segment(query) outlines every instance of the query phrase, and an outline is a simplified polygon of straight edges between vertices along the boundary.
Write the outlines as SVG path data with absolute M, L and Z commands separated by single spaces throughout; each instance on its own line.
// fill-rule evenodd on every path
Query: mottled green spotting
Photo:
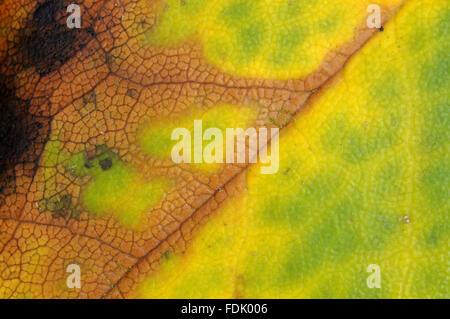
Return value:
M 427 230 L 427 232 L 425 236 L 425 243 L 426 248 L 433 247 L 437 247 L 444 240 L 448 240 L 450 237 L 450 226 L 448 220 L 449 216 L 444 216 L 443 218 L 439 218 L 437 222 L 435 222 L 431 229 Z
M 307 186 L 298 194 L 285 196 L 283 199 L 271 197 L 269 205 L 263 204 L 262 213 L 265 220 L 269 219 L 274 223 L 286 223 L 292 230 L 309 228 L 313 231 L 305 237 L 300 237 L 289 240 L 288 252 L 281 266 L 277 281 L 278 285 L 282 286 L 294 284 L 299 281 L 303 282 L 318 268 L 333 263 L 339 263 L 348 258 L 353 254 L 363 250 L 365 254 L 370 251 L 379 251 L 392 243 L 391 239 L 400 229 L 397 213 L 372 204 L 368 209 L 359 190 L 350 189 L 343 193 L 338 184 L 340 180 L 336 177 L 328 178 L 319 175 L 314 181 Z M 337 201 L 332 199 L 334 193 L 342 193 L 342 199 Z M 316 221 L 313 226 L 309 223 L 312 219 Z
M 357 236 L 352 226 L 351 220 L 342 219 L 335 215 L 330 214 L 317 225 L 315 229 L 305 238 L 299 238 L 291 241 L 290 247 L 286 248 L 288 252 L 282 264 L 282 268 L 278 276 L 279 285 L 285 286 L 294 285 L 300 281 L 303 283 L 317 268 L 324 265 L 324 263 L 341 261 L 347 258 L 357 249 L 359 244 Z
M 291 49 L 295 48 L 303 42 L 304 38 L 307 33 L 303 27 L 296 25 L 281 29 L 277 32 L 276 39 L 278 46 L 282 49 Z
M 170 150 L 174 143 L 171 138 L 172 129 L 167 127 L 158 127 L 158 129 L 150 129 L 143 133 L 141 139 L 141 146 L 144 151 L 150 155 L 158 157 L 168 157 L 170 154 Z
M 341 153 L 343 159 L 351 163 L 358 163 L 372 157 L 383 149 L 389 148 L 395 143 L 400 125 L 400 117 L 397 112 L 393 112 L 384 117 L 384 122 L 377 122 L 373 124 L 368 123 L 360 128 L 352 128 L 349 123 L 348 119 L 343 115 L 337 116 L 327 121 L 327 127 L 321 137 L 321 141 L 324 149 L 329 152 L 336 152 Z
M 220 12 L 219 17 L 224 20 L 225 24 L 229 27 L 235 27 L 252 17 L 252 13 L 254 13 L 255 8 L 255 2 L 248 0 L 235 0 L 226 5 Z
M 368 105 L 369 107 L 373 105 L 379 107 L 387 108 L 398 107 L 403 90 L 401 79 L 399 77 L 395 72 L 388 72 L 378 81 L 374 82 L 367 82 L 371 84 L 368 88 L 371 98 L 371 103 Z
M 443 48 L 448 51 L 450 43 L 449 44 L 450 36 L 450 9 L 440 10 L 432 13 L 434 17 L 432 26 L 430 27 L 428 19 L 424 19 L 424 17 L 419 17 L 416 19 L 414 28 L 410 28 L 409 35 L 408 37 L 404 39 L 409 50 L 408 55 L 416 56 L 419 59 L 414 61 L 415 66 L 422 65 L 423 61 L 429 59 L 429 52 L 436 52 L 438 48 Z M 426 13 L 424 11 L 420 13 Z
M 439 148 L 443 146 L 449 142 L 450 138 L 450 111 L 449 104 L 445 103 L 443 100 L 441 103 L 435 106 L 430 110 L 426 110 L 426 113 L 424 115 L 425 123 L 422 136 L 423 144 L 427 150 L 434 150 Z
M 327 175 L 319 175 L 311 179 L 303 181 L 292 188 L 297 191 L 294 193 L 286 193 L 269 197 L 263 201 L 261 216 L 263 223 L 288 224 L 292 227 L 296 227 L 300 226 L 302 222 L 311 217 L 310 213 L 325 203 L 324 200 L 336 193 L 341 181 L 338 176 L 331 174 Z M 281 185 L 289 182 L 290 176 L 283 176 L 283 170 L 279 170 L 282 172 L 275 175 L 280 177 L 273 183 Z
M 368 142 L 367 135 L 361 133 L 356 130 L 351 130 L 351 129 L 347 131 L 349 133 L 346 137 L 343 144 L 344 148 L 343 154 L 343 158 L 352 163 L 358 163 L 363 160 L 367 159 L 375 150 Z
M 277 45 L 272 48 L 272 52 L 269 56 L 269 61 L 272 65 L 277 66 L 285 66 L 288 64 L 300 63 L 301 64 L 306 62 L 307 51 L 301 52 L 297 52 L 297 48 L 303 43 L 305 38 L 307 37 L 307 33 L 306 29 L 295 25 L 288 28 L 282 28 L 277 32 L 275 36 Z
M 320 33 L 329 33 L 333 31 L 334 30 L 338 30 L 340 22 L 342 21 L 342 17 L 338 17 L 340 16 L 335 12 L 331 14 L 330 14 L 326 17 L 320 21 L 319 21 L 317 29 Z
M 249 24 L 241 27 L 238 32 L 237 37 L 239 49 L 239 54 L 237 55 L 240 63 L 248 63 L 250 59 L 256 56 L 259 52 L 262 47 L 263 42 L 266 34 L 264 25 L 262 21 L 256 20 Z
M 427 91 L 431 91 L 444 89 L 449 90 L 450 72 L 450 57 L 449 53 L 448 48 L 444 48 L 439 51 L 434 55 L 432 59 L 422 66 L 423 70 L 421 76 L 420 86 Z
M 321 134 L 320 139 L 323 148 L 328 152 L 334 152 L 342 148 L 342 144 L 344 139 L 346 135 L 346 130 L 348 127 L 348 121 L 345 114 L 338 114 L 333 117 L 327 120 L 324 125 L 325 128 L 323 134 Z
M 177 128 L 187 128 L 191 133 L 191 137 L 193 137 L 193 121 L 184 121 L 180 119 L 171 120 L 171 123 L 164 123 L 155 121 L 144 125 L 144 126 L 139 134 L 140 146 L 144 152 L 151 156 L 162 158 L 170 158 L 171 154 L 171 150 L 177 142 L 171 139 L 173 130 Z
M 69 158 L 65 164 L 66 170 L 77 177 L 92 176 L 82 193 L 81 198 L 82 203 L 89 213 L 99 216 L 107 214 L 113 214 L 124 224 L 131 227 L 137 227 L 142 221 L 142 215 L 147 212 L 160 200 L 170 184 L 168 180 L 164 179 L 153 179 L 149 181 L 145 181 L 136 171 L 126 164 L 113 152 L 104 146 L 96 148 L 97 155 L 93 158 L 88 158 L 85 152 L 78 153 Z M 128 200 L 133 197 L 133 201 Z
M 344 147 L 343 158 L 352 163 L 357 163 L 372 157 L 380 151 L 389 148 L 395 143 L 397 135 L 396 132 L 398 128 L 398 123 L 394 118 L 390 125 L 384 126 L 385 124 L 377 126 L 372 130 L 367 131 L 365 130 L 349 130 L 349 133 L 344 143 Z
M 450 298 L 450 278 L 448 275 L 450 265 L 447 257 L 447 260 L 436 260 L 436 263 L 429 263 L 426 265 L 418 265 L 414 275 L 411 290 L 411 298 L 423 298 L 427 296 L 434 296 L 431 298 L 441 298 L 446 299 Z
M 407 40 L 407 46 L 410 50 L 410 54 L 417 55 L 422 53 L 428 49 L 424 46 L 424 43 L 428 40 L 429 34 L 427 28 L 423 28 L 420 21 L 418 21 L 418 24 L 416 29 L 415 27 L 413 32 Z
M 391 237 L 393 235 L 400 229 L 399 217 L 394 212 L 378 207 L 378 205 L 373 205 L 373 207 L 361 212 L 358 218 L 358 224 L 361 230 L 361 234 L 366 234 L 360 238 L 360 248 L 367 252 L 373 250 L 379 250 L 385 248 L 388 244 L 392 244 Z
M 279 21 L 292 22 L 292 20 L 297 20 L 299 16 L 303 13 L 307 13 L 312 9 L 313 5 L 317 3 L 317 0 L 287 0 L 280 3 L 279 7 L 277 11 L 276 16 Z
M 401 189 L 403 180 L 402 175 L 403 171 L 402 167 L 400 160 L 396 159 L 383 164 L 375 173 L 375 180 L 373 184 L 373 190 L 372 192 L 376 200 L 381 200 L 391 196 L 397 195 Z
M 423 170 L 421 177 L 421 190 L 425 195 L 431 205 L 435 207 L 441 207 L 445 204 L 449 202 L 450 196 L 450 163 L 447 157 L 446 161 L 434 164 L 430 166 Z
M 278 78 L 282 79 L 295 78 L 311 73 L 319 66 L 330 50 L 333 50 L 349 40 L 354 33 L 356 24 L 352 28 L 353 13 L 358 14 L 352 4 L 335 1 L 311 1 L 281 0 L 264 2 L 252 0 L 218 0 L 214 1 L 198 0 L 192 3 L 181 0 L 167 0 L 159 9 L 161 16 L 156 25 L 144 34 L 144 44 L 163 46 L 180 44 L 187 40 L 199 41 L 204 51 L 204 57 L 211 63 L 227 72 L 246 77 Z
M 436 22 L 436 26 L 433 28 L 429 29 L 430 31 L 433 35 L 436 40 L 440 40 L 442 39 L 448 41 L 450 38 L 450 9 L 447 9 L 442 12 L 440 17 L 438 18 Z M 448 42 L 446 44 L 448 47 Z

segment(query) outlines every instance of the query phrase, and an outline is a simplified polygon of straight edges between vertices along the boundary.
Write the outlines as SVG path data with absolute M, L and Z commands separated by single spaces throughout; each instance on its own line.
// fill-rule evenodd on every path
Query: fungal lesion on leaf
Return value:
M 173 252 L 169 249 L 168 249 L 161 254 L 161 258 L 163 261 L 167 261 L 168 260 L 173 256 Z
M 70 193 L 65 193 L 60 195 L 56 195 L 52 197 L 47 199 L 43 199 L 38 205 L 38 206 L 41 211 L 45 211 L 50 212 L 53 218 L 60 218 L 64 219 L 73 218 L 79 220 L 82 210 L 77 204 Z
M 87 147 L 83 150 L 68 156 L 62 164 L 66 171 L 79 180 L 81 188 L 79 199 L 81 207 L 91 216 L 100 217 L 107 215 L 112 215 L 121 223 L 130 228 L 138 228 L 143 227 L 143 216 L 151 211 L 154 206 L 161 200 L 166 191 L 172 186 L 170 178 L 154 176 L 147 178 L 140 174 L 140 169 L 126 162 L 115 152 L 105 144 Z
M 64 168 L 75 177 L 80 177 L 97 175 L 103 171 L 107 171 L 113 167 L 114 163 L 120 160 L 118 155 L 111 150 L 105 145 L 97 145 L 97 146 L 86 148 L 81 152 L 71 155 L 63 164 Z

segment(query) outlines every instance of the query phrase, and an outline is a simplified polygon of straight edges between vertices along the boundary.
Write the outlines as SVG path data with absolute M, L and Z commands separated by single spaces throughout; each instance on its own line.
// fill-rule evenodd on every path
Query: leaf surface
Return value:
M 417 297 L 448 297 L 448 47 L 448 9 L 443 1 L 409 1 L 397 11 L 400 1 L 380 1 L 386 23 L 383 33 L 365 28 L 367 1 L 268 1 L 177 1 L 128 1 L 119 5 L 114 1 L 83 2 L 83 29 L 65 30 L 65 2 L 3 1 L 1 10 L 0 43 L 2 106 L 2 140 L 6 154 L 1 163 L 0 228 L 0 296 L 4 298 L 107 297 Z M 174 164 L 170 157 L 172 129 L 182 126 L 191 129 L 194 119 L 202 119 L 205 127 L 280 127 L 280 169 L 275 175 L 260 175 L 260 164 Z M 370 264 L 381 265 L 383 290 L 367 289 L 365 269 Z M 78 263 L 82 273 L 82 289 L 66 288 L 66 266 Z

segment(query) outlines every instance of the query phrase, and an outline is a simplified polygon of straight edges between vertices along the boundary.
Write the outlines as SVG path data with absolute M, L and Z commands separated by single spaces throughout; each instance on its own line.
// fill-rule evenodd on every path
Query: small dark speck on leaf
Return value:
M 112 167 L 112 162 L 111 158 L 106 158 L 99 161 L 100 166 L 102 169 L 103 170 L 107 170 Z
M 88 169 L 92 168 L 92 164 L 89 162 L 85 162 L 84 167 Z
M 130 97 L 135 98 L 139 95 L 138 94 L 137 90 L 133 89 L 128 89 L 126 93 L 126 95 Z
M 167 260 L 171 257 L 171 252 L 170 250 L 166 250 L 163 254 L 162 252 L 161 258 L 162 256 L 162 259 Z
M 382 25 L 379 29 L 380 32 L 383 32 L 384 31 L 384 27 Z
M 60 198 L 60 202 L 63 208 L 66 209 L 70 207 L 72 202 L 72 198 L 71 194 L 65 194 Z

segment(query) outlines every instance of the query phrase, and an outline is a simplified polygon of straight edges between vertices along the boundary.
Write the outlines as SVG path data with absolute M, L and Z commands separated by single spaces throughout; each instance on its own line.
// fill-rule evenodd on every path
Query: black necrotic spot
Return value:
M 14 167 L 18 164 L 33 164 L 37 165 L 37 161 L 42 150 L 48 134 L 50 126 L 50 118 L 38 117 L 28 112 L 29 101 L 20 99 L 14 94 L 14 90 L 8 85 L 8 80 L 4 77 L 0 75 L 0 189 L 2 193 L 6 192 L 10 193 L 15 191 L 15 174 Z M 20 174 L 31 176 L 34 172 L 25 170 Z
M 69 60 L 74 57 L 77 52 L 85 47 L 89 41 L 93 39 L 95 33 L 92 27 L 87 27 L 79 29 L 75 28 L 71 29 L 68 27 L 66 22 L 68 17 L 67 8 L 73 1 L 57 0 L 49 0 L 38 5 L 27 25 L 22 31 L 19 37 L 18 46 L 22 56 L 19 62 L 25 67 L 34 66 L 41 75 L 46 75 L 58 69 Z
M 34 12 L 28 17 L 28 21 L 8 45 L 8 55 L 1 62 L 3 71 L 0 75 L 0 202 L 4 195 L 16 192 L 17 175 L 32 177 L 35 173 L 41 155 L 50 133 L 50 117 L 38 116 L 30 112 L 30 101 L 21 99 L 16 95 L 15 74 L 34 66 L 42 77 L 57 70 L 68 61 L 91 40 L 95 37 L 94 28 L 68 29 L 66 22 L 68 15 L 66 7 L 74 1 L 68 0 L 49 0 L 39 3 Z M 24 164 L 25 169 L 15 171 L 16 164 Z
M 112 167 L 112 162 L 111 158 L 106 158 L 99 161 L 100 166 L 103 170 L 107 170 Z

